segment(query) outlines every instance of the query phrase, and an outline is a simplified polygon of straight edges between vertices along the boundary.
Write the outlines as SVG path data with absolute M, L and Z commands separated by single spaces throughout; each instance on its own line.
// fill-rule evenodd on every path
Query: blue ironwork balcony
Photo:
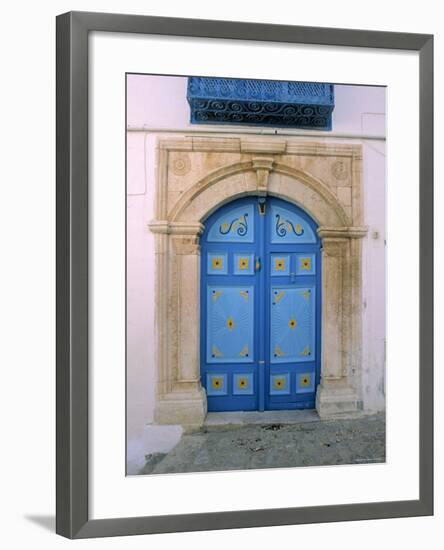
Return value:
M 334 88 L 333 84 L 240 79 L 225 79 L 201 77 L 189 77 L 188 82 L 187 98 L 191 111 L 191 124 L 227 124 L 264 126 L 271 127 L 332 130 L 332 112 L 334 108 Z

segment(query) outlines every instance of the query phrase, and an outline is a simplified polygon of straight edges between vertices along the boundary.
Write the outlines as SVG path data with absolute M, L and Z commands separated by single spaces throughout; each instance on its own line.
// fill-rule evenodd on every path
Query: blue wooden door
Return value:
M 208 219 L 202 239 L 201 288 L 201 381 L 207 392 L 209 411 L 284 409 L 314 408 L 316 387 L 319 381 L 320 361 L 320 246 L 315 223 L 305 212 L 293 205 L 279 199 L 254 197 L 237 200 L 221 208 Z

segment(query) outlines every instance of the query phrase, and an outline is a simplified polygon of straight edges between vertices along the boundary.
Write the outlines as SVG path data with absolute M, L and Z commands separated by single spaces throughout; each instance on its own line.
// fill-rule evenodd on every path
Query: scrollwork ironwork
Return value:
M 197 77 L 189 77 L 187 97 L 191 110 L 191 123 L 240 124 L 285 127 L 312 128 L 330 130 L 334 103 L 334 87 L 330 84 L 240 79 L 224 79 Z

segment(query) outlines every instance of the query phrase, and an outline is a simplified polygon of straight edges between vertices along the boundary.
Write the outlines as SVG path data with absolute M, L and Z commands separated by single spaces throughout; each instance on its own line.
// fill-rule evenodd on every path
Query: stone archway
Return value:
M 273 195 L 302 207 L 319 225 L 318 233 L 322 241 L 322 339 L 321 382 L 317 392 L 317 410 L 321 417 L 354 412 L 361 407 L 361 239 L 368 232 L 362 225 L 361 184 L 361 146 L 333 145 L 295 139 L 282 141 L 272 138 L 260 140 L 201 138 L 186 138 L 177 140 L 161 140 L 158 145 L 158 167 L 155 216 L 148 228 L 156 235 L 156 349 L 157 381 L 155 419 L 157 423 L 178 424 L 193 427 L 201 425 L 206 415 L 206 397 L 200 383 L 199 336 L 199 296 L 200 266 L 199 237 L 204 227 L 204 220 L 214 211 L 227 202 L 246 195 Z

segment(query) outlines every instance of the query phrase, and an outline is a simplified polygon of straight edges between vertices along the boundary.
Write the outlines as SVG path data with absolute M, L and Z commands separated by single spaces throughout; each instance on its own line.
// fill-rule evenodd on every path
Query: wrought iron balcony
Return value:
M 225 79 L 201 77 L 189 77 L 188 82 L 187 98 L 191 111 L 191 124 L 228 124 L 325 130 L 332 130 L 332 112 L 334 108 L 334 88 L 333 84 L 240 79 Z

